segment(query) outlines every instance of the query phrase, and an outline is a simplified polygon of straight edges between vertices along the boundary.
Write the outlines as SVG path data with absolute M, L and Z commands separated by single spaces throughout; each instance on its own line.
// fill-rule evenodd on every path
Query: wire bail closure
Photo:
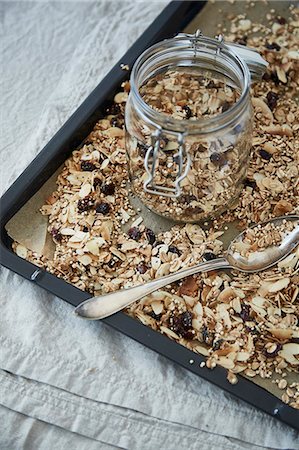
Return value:
M 164 151 L 161 148 L 162 132 L 162 128 L 158 128 L 151 136 L 152 145 L 148 149 L 145 156 L 144 164 L 146 172 L 148 176 L 144 183 L 144 191 L 151 194 L 160 195 L 167 197 L 178 198 L 181 194 L 181 190 L 180 183 L 188 174 L 191 164 L 191 158 L 185 147 L 185 137 L 184 133 L 180 133 L 168 132 L 168 133 L 177 135 L 178 147 L 178 152 L 173 155 L 173 160 L 175 159 L 178 166 L 178 171 L 174 183 L 174 187 L 169 187 L 157 185 L 154 180 L 159 158 L 159 154 Z

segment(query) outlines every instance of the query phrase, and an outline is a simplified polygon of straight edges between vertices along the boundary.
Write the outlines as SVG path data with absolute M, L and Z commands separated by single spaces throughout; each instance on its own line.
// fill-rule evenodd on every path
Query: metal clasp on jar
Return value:
M 144 166 L 148 176 L 144 183 L 144 188 L 145 192 L 166 197 L 171 197 L 175 198 L 181 196 L 181 190 L 180 183 L 187 175 L 191 165 L 191 158 L 185 147 L 185 137 L 184 133 L 179 133 L 171 131 L 167 131 L 167 134 L 177 136 L 178 147 L 178 151 L 174 154 L 173 159 L 175 159 L 178 168 L 175 180 L 174 181 L 173 187 L 162 186 L 155 183 L 155 176 L 160 154 L 163 150 L 161 147 L 163 132 L 162 128 L 158 128 L 151 136 L 151 144 L 146 153 L 144 162 Z

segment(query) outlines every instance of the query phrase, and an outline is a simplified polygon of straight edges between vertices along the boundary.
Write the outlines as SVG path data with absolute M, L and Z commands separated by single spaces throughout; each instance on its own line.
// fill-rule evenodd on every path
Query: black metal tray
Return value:
M 169 4 L 103 80 L 88 97 L 7 191 L 1 199 L 1 216 L 0 263 L 74 306 L 91 296 L 81 290 L 41 269 L 16 255 L 11 248 L 12 243 L 5 229 L 5 225 L 10 219 L 36 192 L 67 158 L 74 148 L 78 146 L 89 133 L 107 105 L 113 98 L 122 82 L 129 74 L 120 68 L 121 62 L 132 66 L 135 60 L 143 50 L 159 40 L 172 36 L 183 29 L 205 5 L 206 1 L 174 1 Z M 239 377 L 239 382 L 235 385 L 231 385 L 226 378 L 227 371 L 220 367 L 210 370 L 206 368 L 200 368 L 200 364 L 205 358 L 180 345 L 123 313 L 121 312 L 103 320 L 104 322 L 205 379 L 285 423 L 299 430 L 299 412 L 285 404 L 272 394 L 243 377 Z

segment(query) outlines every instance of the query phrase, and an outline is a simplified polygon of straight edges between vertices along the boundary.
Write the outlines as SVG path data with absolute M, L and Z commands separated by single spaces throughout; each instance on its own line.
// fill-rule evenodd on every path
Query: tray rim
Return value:
M 4 194 L 0 200 L 1 208 L 0 237 L 0 264 L 13 271 L 74 306 L 90 297 L 88 293 L 80 290 L 66 281 L 62 280 L 31 263 L 17 256 L 9 247 L 5 226 L 9 220 L 37 191 L 52 174 L 49 170 L 53 164 L 54 157 L 59 155 L 60 160 L 64 161 L 74 147 L 73 141 L 77 130 L 82 128 L 86 123 L 96 117 L 95 111 L 107 101 L 107 94 L 118 88 L 122 80 L 128 75 L 119 67 L 122 62 L 132 67 L 132 64 L 141 51 L 153 43 L 183 29 L 205 5 L 206 1 L 183 1 L 172 1 L 146 30 L 79 107 Z M 122 312 L 102 320 L 117 330 L 162 355 L 238 398 L 243 400 L 284 423 L 299 431 L 299 411 L 292 408 L 264 389 L 244 377 L 239 377 L 237 385 L 231 385 L 226 378 L 227 371 L 223 368 L 218 366 L 212 370 L 199 366 L 206 359 L 201 355 L 197 354 Z M 65 147 L 64 151 L 60 150 Z

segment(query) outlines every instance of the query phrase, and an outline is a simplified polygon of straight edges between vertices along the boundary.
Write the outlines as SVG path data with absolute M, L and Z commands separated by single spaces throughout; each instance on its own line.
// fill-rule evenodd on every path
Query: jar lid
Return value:
M 251 75 L 251 79 L 255 81 L 261 79 L 266 70 L 268 66 L 268 62 L 253 48 L 229 42 L 225 42 L 222 34 L 215 38 L 211 38 L 203 35 L 199 29 L 193 34 L 180 33 L 173 38 L 176 39 L 185 39 L 189 40 L 191 44 L 194 49 L 195 55 L 197 50 L 200 50 L 200 45 L 205 46 L 205 44 L 214 44 L 216 49 L 216 54 L 220 52 L 224 48 L 235 56 L 243 61 L 247 66 L 249 70 Z
M 251 75 L 252 80 L 256 80 L 261 79 L 267 68 L 268 64 L 256 50 L 250 47 L 245 46 L 233 43 L 226 43 L 225 45 L 247 64 Z

